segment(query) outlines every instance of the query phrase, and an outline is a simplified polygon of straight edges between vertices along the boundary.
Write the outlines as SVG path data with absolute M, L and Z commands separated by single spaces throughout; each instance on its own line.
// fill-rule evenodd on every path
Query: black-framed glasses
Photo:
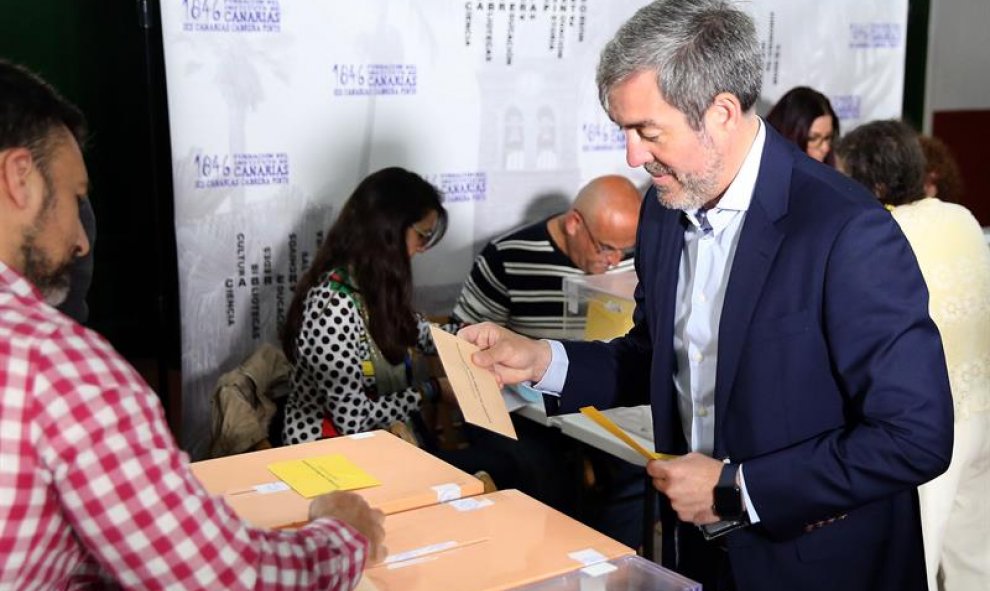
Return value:
M 439 240 L 439 234 L 440 222 L 439 218 L 429 230 L 423 230 L 415 224 L 410 225 L 412 229 L 422 241 L 421 249 L 427 250 L 433 247 Z
M 621 248 L 605 243 L 599 241 L 594 235 L 584 216 L 579 209 L 574 210 L 582 224 L 592 245 L 595 249 L 597 254 L 608 256 L 618 254 L 621 258 L 625 258 L 633 253 L 635 247 Z
M 807 144 L 809 147 L 818 148 L 822 147 L 826 143 L 828 143 L 830 147 L 835 144 L 837 138 L 835 133 L 825 135 L 813 134 L 808 136 L 807 140 Z

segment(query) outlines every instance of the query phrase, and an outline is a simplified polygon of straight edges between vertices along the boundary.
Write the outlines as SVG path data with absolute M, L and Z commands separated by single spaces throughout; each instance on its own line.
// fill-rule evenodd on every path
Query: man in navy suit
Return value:
M 635 264 L 639 278 L 634 329 L 611 343 L 532 341 L 490 324 L 462 329 L 461 336 L 483 347 L 474 361 L 493 370 L 503 383 L 531 380 L 545 393 L 549 411 L 573 412 L 585 404 L 606 407 L 651 403 L 657 451 L 684 455 L 671 461 L 651 461 L 646 469 L 669 503 L 664 516 L 664 562 L 713 589 L 912 590 L 926 587 L 916 487 L 946 470 L 952 451 L 952 406 L 940 338 L 927 310 L 927 291 L 913 253 L 894 220 L 863 187 L 800 153 L 759 119 L 753 110 L 761 84 L 760 49 L 752 20 L 725 0 L 660 0 L 638 11 L 603 50 L 597 77 L 603 107 L 626 134 L 628 164 L 644 167 L 654 180 L 641 211 Z M 733 524 L 741 526 L 709 541 L 698 528 Z

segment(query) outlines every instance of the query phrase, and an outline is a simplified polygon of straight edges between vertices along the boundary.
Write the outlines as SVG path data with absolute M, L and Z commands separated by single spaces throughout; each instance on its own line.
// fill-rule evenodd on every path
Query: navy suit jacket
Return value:
M 727 536 L 734 579 L 739 589 L 925 589 L 925 578 L 916 487 L 947 469 L 952 449 L 952 405 L 940 336 L 928 313 L 927 290 L 911 248 L 893 219 L 862 186 L 806 156 L 768 127 L 759 175 L 731 268 L 719 329 L 715 403 L 714 456 L 743 464 L 747 489 L 762 522 Z M 661 207 L 652 188 L 644 199 L 637 239 L 636 268 L 639 279 L 634 327 L 626 337 L 607 343 L 565 343 L 570 364 L 558 411 L 571 413 L 587 403 L 603 408 L 651 403 L 657 451 L 672 453 L 688 452 L 682 430 L 674 384 L 673 319 L 685 224 L 684 213 Z

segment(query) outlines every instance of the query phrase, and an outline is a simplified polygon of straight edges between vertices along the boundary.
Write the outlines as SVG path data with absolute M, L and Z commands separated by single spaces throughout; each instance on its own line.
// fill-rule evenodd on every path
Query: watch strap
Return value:
M 724 520 L 732 520 L 741 518 L 745 513 L 741 489 L 737 481 L 737 476 L 740 464 L 724 463 L 714 493 L 714 513 Z
M 737 475 L 740 464 L 724 463 L 720 475 L 717 485 L 720 488 L 727 489 L 732 488 L 739 489 L 737 482 Z

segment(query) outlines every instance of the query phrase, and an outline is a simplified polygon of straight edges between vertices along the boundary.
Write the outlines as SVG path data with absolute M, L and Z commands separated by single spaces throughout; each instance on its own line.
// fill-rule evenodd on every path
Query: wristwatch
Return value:
M 739 464 L 725 463 L 722 468 L 718 482 L 713 491 L 713 511 L 723 521 L 742 519 L 744 512 L 744 508 L 740 486 L 737 483 L 737 475 Z

